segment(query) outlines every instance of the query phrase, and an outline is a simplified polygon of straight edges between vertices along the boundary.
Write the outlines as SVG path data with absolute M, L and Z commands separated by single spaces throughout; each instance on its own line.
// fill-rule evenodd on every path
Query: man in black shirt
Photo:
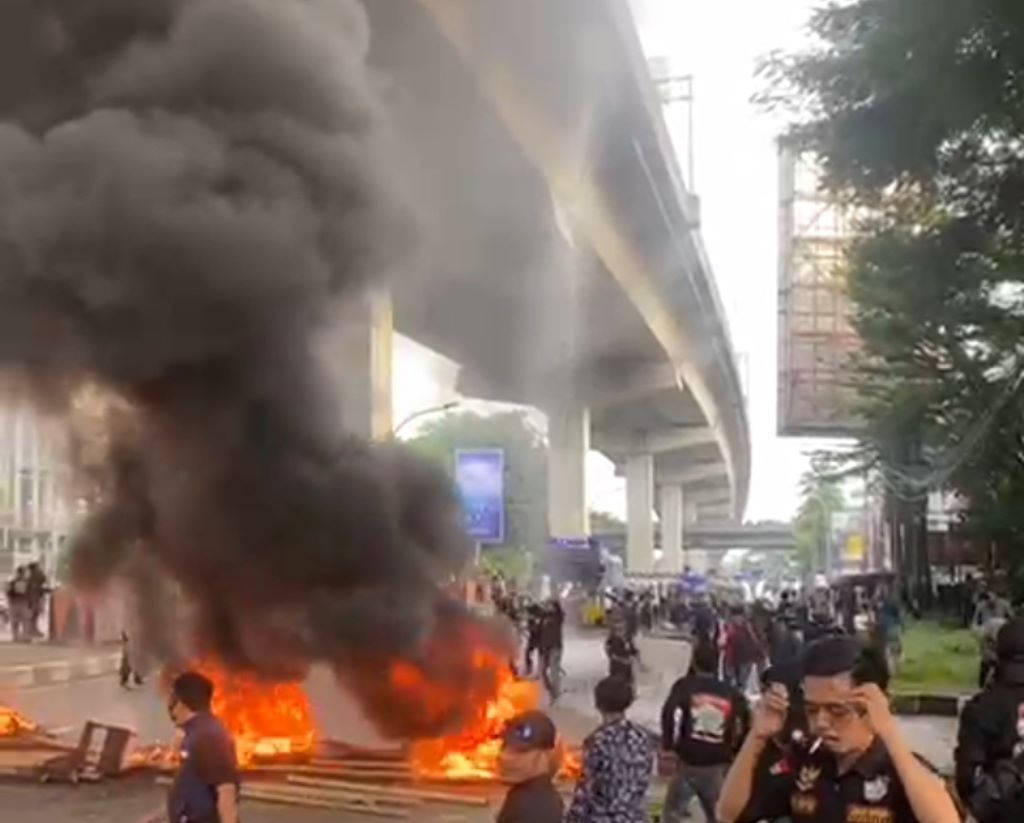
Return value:
M 957 789 L 972 815 L 980 823 L 1019 823 L 1024 820 L 1024 618 L 1017 618 L 1002 626 L 997 635 L 996 646 L 997 665 L 994 682 L 967 704 L 961 714 L 957 748 L 955 757 Z
M 717 656 L 709 643 L 695 647 L 690 673 L 674 684 L 662 709 L 662 750 L 673 754 L 678 762 L 677 770 L 666 795 L 663 823 L 680 823 L 685 816 L 692 797 L 696 794 L 708 820 L 713 821 L 717 801 L 728 766 L 746 733 L 749 720 L 749 710 L 743 693 L 716 676 Z
M 625 680 L 630 683 L 634 683 L 634 666 L 637 655 L 637 650 L 628 636 L 624 623 L 619 619 L 614 619 L 609 626 L 609 634 L 605 643 L 605 651 L 609 666 L 609 676 Z
M 726 778 L 717 809 L 718 823 L 731 823 L 789 818 L 795 823 L 959 823 L 959 813 L 942 780 L 913 753 L 890 710 L 884 691 L 888 684 L 888 674 L 881 654 L 848 637 L 828 637 L 807 647 L 802 662 L 804 703 L 808 726 L 808 745 L 793 752 L 789 759 L 778 764 L 776 780 L 757 783 L 760 763 L 767 753 L 770 741 L 783 731 L 789 710 L 787 689 L 777 684 L 764 696 L 755 713 L 752 728 Z
M 560 696 L 563 642 L 564 612 L 557 598 L 552 598 L 544 607 L 539 633 L 539 651 L 541 666 L 541 678 L 553 703 Z
M 544 614 L 541 605 L 536 603 L 530 603 L 526 609 L 526 645 L 524 653 L 524 672 L 528 677 L 533 673 L 534 663 L 534 656 L 538 651 L 540 643 L 540 633 Z

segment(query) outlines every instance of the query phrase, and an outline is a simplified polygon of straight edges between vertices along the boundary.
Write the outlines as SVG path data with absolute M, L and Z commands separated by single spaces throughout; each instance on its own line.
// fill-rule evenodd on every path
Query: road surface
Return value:
M 143 741 L 168 740 L 172 729 L 160 697 L 150 688 L 124 693 L 112 677 L 61 686 L 48 686 L 0 694 L 0 702 L 11 703 L 28 716 L 74 739 L 85 720 L 92 719 L 134 729 Z M 150 778 L 128 781 L 110 781 L 98 786 L 78 788 L 0 784 L 0 805 L 4 819 L 24 823 L 48 823 L 90 821 L 133 823 L 160 806 L 164 793 Z M 594 683 L 605 673 L 602 636 L 584 635 L 570 639 L 564 652 L 565 694 L 551 711 L 564 735 L 572 742 L 578 742 L 597 724 L 591 696 Z M 643 640 L 641 647 L 645 668 L 639 677 L 638 700 L 632 712 L 634 718 L 656 730 L 660 705 L 670 685 L 688 665 L 688 647 L 674 640 Z M 375 737 L 353 703 L 338 694 L 328 673 L 319 673 L 309 687 L 319 725 L 332 737 L 370 743 Z M 916 718 L 903 721 L 917 749 L 941 768 L 950 769 L 956 722 L 948 719 Z M 378 819 L 335 811 L 321 812 L 247 804 L 245 823 L 318 823 L 322 821 L 357 823 Z M 460 810 L 454 818 L 450 809 L 439 816 L 415 813 L 415 820 L 475 823 L 494 819 L 495 808 L 476 813 Z

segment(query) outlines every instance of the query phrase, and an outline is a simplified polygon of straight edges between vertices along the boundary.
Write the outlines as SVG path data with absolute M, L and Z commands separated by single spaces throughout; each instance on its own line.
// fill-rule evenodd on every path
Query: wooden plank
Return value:
M 257 775 L 264 774 L 298 774 L 328 777 L 344 776 L 353 780 L 412 780 L 412 774 L 407 772 L 399 772 L 392 770 L 373 770 L 367 769 L 350 771 L 336 768 L 301 764 L 297 765 L 277 764 L 279 765 L 250 766 L 245 769 L 245 773 Z
M 309 761 L 310 765 L 344 769 L 392 769 L 404 771 L 411 771 L 411 766 L 405 760 L 384 760 L 345 758 L 314 758 Z
M 345 781 L 319 779 L 290 774 L 287 781 L 294 784 L 320 787 L 324 789 L 342 791 L 350 789 L 357 789 L 367 793 L 399 798 L 411 798 L 429 802 L 481 807 L 490 806 L 490 800 L 485 797 L 424 789 L 353 783 Z
M 283 792 L 278 789 L 257 788 L 247 785 L 242 787 L 240 794 L 243 799 L 285 805 L 353 811 L 368 815 L 394 819 L 409 819 L 409 809 L 383 806 L 372 803 L 355 802 L 350 800 L 334 799 L 323 797 L 305 796 Z

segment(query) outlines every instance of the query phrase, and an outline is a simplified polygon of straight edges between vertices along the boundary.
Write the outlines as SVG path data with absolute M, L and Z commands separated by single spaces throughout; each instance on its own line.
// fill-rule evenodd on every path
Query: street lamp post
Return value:
M 428 415 L 447 412 L 461 405 L 461 402 L 456 400 L 447 402 L 441 405 L 419 410 L 409 415 L 400 422 L 394 429 L 392 433 L 392 439 L 396 439 L 400 431 L 408 425 L 416 420 Z

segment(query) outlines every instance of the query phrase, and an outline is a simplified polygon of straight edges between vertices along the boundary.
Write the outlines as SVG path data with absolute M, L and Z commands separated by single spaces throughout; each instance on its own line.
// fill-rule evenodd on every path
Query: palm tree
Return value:
M 827 469 L 822 460 L 812 460 L 810 469 L 802 476 L 800 486 L 801 502 L 794 525 L 798 557 L 805 574 L 809 575 L 819 570 L 824 571 L 828 568 L 831 539 L 831 527 L 833 516 L 845 507 L 844 497 L 837 477 Z

